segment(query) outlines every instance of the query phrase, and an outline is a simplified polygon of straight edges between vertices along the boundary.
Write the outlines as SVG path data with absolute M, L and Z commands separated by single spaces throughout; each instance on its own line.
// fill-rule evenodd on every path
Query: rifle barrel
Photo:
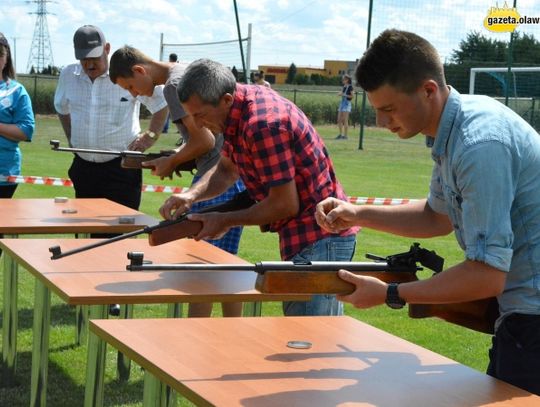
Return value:
M 52 254 L 51 259 L 54 260 L 69 256 L 78 253 L 102 246 L 118 241 L 126 239 L 147 232 L 147 226 L 145 228 L 131 232 L 125 233 L 121 235 L 106 239 L 100 240 L 94 243 L 70 250 L 62 253 L 60 246 L 54 246 L 49 248 L 49 250 Z
M 390 266 L 385 262 L 336 262 L 316 261 L 308 263 L 296 263 L 288 261 L 283 261 L 279 262 L 260 262 L 253 264 L 217 264 L 195 263 L 165 264 L 131 264 L 127 265 L 126 269 L 132 271 L 254 271 L 262 275 L 267 271 L 336 271 L 341 269 L 345 269 L 351 271 L 381 271 L 404 272 L 415 272 L 421 268 L 415 266 L 411 267 L 398 266 L 394 267 Z

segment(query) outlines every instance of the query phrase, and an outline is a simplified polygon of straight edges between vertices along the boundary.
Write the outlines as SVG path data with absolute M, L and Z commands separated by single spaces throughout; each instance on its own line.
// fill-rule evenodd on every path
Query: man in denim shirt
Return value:
M 464 261 L 429 279 L 396 285 L 342 271 L 340 277 L 356 285 L 355 293 L 339 298 L 363 309 L 385 303 L 395 309 L 407 303 L 453 303 L 498 297 L 500 316 L 496 322 L 488 374 L 540 395 L 540 135 L 519 116 L 493 99 L 482 96 L 462 95 L 446 85 L 442 65 L 434 47 L 416 34 L 395 30 L 386 30 L 376 39 L 361 59 L 356 70 L 356 77 L 376 111 L 378 124 L 389 129 L 403 139 L 411 138 L 421 132 L 432 146 L 434 165 L 428 198 L 396 207 L 356 206 L 331 198 L 318 203 L 316 220 L 323 228 L 334 232 L 355 224 L 408 237 L 429 237 L 445 235 L 453 231 L 466 257 Z

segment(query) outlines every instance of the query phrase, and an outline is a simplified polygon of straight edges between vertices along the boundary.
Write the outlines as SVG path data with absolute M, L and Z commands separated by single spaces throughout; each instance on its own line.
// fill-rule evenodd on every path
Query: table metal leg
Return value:
M 32 369 L 31 374 L 31 396 L 30 407 L 42 407 L 46 406 L 47 388 L 48 364 L 50 326 L 51 308 L 50 309 L 51 295 L 50 290 L 38 279 L 36 279 L 35 290 L 33 333 Z
M 3 254 L 4 258 L 3 305 L 2 347 L 2 379 L 2 386 L 10 387 L 17 385 L 15 377 L 17 364 L 17 341 L 18 319 L 18 309 L 17 305 L 18 291 L 18 268 L 17 264 L 9 254 L 4 251 Z M 5 238 L 17 238 L 17 235 L 4 235 Z
M 181 303 L 171 303 L 173 304 L 168 304 L 167 313 L 167 317 L 170 318 L 181 318 L 183 313 L 183 304 Z
M 103 405 L 104 383 L 104 374 L 106 354 L 106 342 L 101 340 L 98 336 L 90 332 L 88 338 L 87 363 L 87 368 L 84 407 L 100 407 Z M 90 319 L 107 319 L 108 315 L 108 305 L 96 305 L 90 307 Z
M 117 357 L 117 376 L 120 381 L 128 381 L 130 374 L 131 360 L 119 351 Z M 133 310 L 134 306 L 130 304 L 126 304 L 121 306 L 120 313 L 120 318 L 127 319 L 133 319 Z
M 76 323 L 75 342 L 77 346 L 81 346 L 82 344 L 86 343 L 87 339 L 88 327 L 88 306 L 76 306 Z M 92 234 L 86 233 L 80 233 L 76 234 L 76 239 L 83 239 L 90 238 Z
M 75 342 L 77 346 L 81 346 L 82 344 L 86 343 L 87 339 L 88 331 L 88 312 L 89 314 L 88 306 L 82 305 L 84 306 L 76 306 L 76 337 Z
M 243 316 L 249 317 L 250 316 L 255 317 L 259 316 L 260 317 L 262 313 L 262 302 L 244 302 L 243 309 Z
M 145 371 L 144 377 L 143 404 L 144 407 L 160 407 L 161 403 L 161 384 L 159 380 L 154 376 L 146 370 Z

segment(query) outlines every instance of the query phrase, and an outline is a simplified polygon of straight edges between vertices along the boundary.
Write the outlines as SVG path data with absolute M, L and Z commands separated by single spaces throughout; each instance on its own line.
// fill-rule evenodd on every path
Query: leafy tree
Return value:
M 294 83 L 295 78 L 297 73 L 297 69 L 295 64 L 293 63 L 292 62 L 287 73 L 287 77 L 285 83 L 290 84 Z
M 48 65 L 47 67 L 43 68 L 41 72 L 40 73 L 44 75 L 49 75 L 58 76 L 60 73 L 60 68 L 59 68 L 55 66 Z
M 460 43 L 458 49 L 453 51 L 449 63 L 445 64 L 444 69 L 447 82 L 462 93 L 468 93 L 469 87 L 470 69 L 474 67 L 507 67 L 510 41 L 494 40 L 486 37 L 478 32 L 471 32 Z M 508 81 L 506 73 L 494 73 L 484 74 L 477 78 L 475 85 L 475 92 L 495 96 L 504 96 L 511 91 L 512 96 L 517 95 L 525 97 L 540 95 L 540 83 L 537 73 L 523 73 L 518 75 L 515 83 L 507 83 Z M 512 42 L 512 67 L 540 65 L 540 42 L 531 35 L 514 32 Z
M 495 62 L 501 62 L 505 60 L 506 51 L 507 47 L 504 41 L 487 38 L 478 32 L 474 31 L 466 35 L 466 39 L 461 41 L 458 50 L 452 51 L 451 62 L 458 64 L 475 61 L 480 62 L 490 61 Z
M 303 74 L 297 74 L 294 79 L 293 83 L 300 85 L 308 85 L 312 84 L 311 80 L 310 79 L 307 75 Z

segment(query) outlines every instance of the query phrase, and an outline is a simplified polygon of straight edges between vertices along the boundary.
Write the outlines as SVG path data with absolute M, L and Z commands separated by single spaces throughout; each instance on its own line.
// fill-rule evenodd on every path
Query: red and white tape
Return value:
M 17 175 L 19 176 L 8 176 L 0 175 L 0 181 L 21 184 L 47 185 L 52 186 L 57 186 L 72 187 L 73 183 L 70 179 L 66 179 L 53 177 L 27 176 Z M 348 197 L 348 202 L 359 205 L 399 205 L 414 201 L 416 199 L 388 198 L 364 197 Z M 182 193 L 188 189 L 184 187 L 177 187 L 158 185 L 147 185 L 145 183 L 142 187 L 142 192 Z

